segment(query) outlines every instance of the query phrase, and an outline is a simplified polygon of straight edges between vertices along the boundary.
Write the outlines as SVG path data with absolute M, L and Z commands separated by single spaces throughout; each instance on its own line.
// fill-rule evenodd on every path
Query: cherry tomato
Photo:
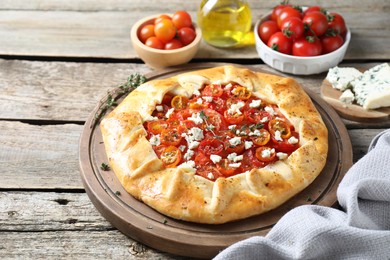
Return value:
M 277 21 L 277 19 L 281 12 L 285 7 L 291 7 L 291 5 L 287 4 L 281 4 L 273 8 L 273 10 L 271 16 L 271 20 L 275 21 L 276 23 Z
M 304 28 L 304 24 L 300 18 L 294 17 L 289 17 L 291 18 L 286 18 L 283 22 L 281 26 L 281 30 L 283 31 L 284 35 L 294 40 L 302 37 L 304 33 L 305 29 Z
M 258 34 L 261 40 L 265 43 L 267 43 L 270 37 L 275 33 L 279 31 L 280 31 L 280 29 L 275 21 L 271 20 L 266 21 L 262 22 L 258 28 Z
M 165 129 L 161 132 L 160 137 L 161 144 L 169 146 L 178 146 L 180 143 L 182 139 L 181 135 L 176 129 L 168 128 L 169 129 Z
M 147 124 L 147 128 L 148 132 L 152 132 L 151 133 L 156 135 L 161 133 L 162 131 L 168 127 L 168 123 L 166 121 L 162 120 L 156 120 L 152 121 L 148 121 Z
M 287 37 L 281 32 L 277 32 L 271 36 L 267 44 L 269 47 L 276 51 L 286 54 L 291 54 L 292 48 L 292 40 Z
M 221 85 L 217 84 L 208 84 L 210 85 L 206 85 L 204 89 L 202 91 L 202 95 L 205 96 L 219 97 L 222 96 L 223 92 Z
M 315 37 L 311 36 L 307 36 L 306 38 L 302 38 L 295 41 L 292 48 L 292 52 L 294 56 L 316 56 L 321 54 L 322 52 L 322 48 L 321 41 Z
M 259 123 L 263 123 L 267 122 L 272 119 L 272 115 L 269 113 L 263 110 L 260 110 L 256 108 L 252 108 L 245 110 L 244 115 L 245 113 L 245 118 L 250 122 L 255 124 Z
M 186 133 L 192 128 L 195 127 L 197 127 L 196 123 L 191 120 L 187 120 L 189 119 L 182 121 L 178 127 L 177 130 L 178 130 L 179 134 Z
M 258 136 L 253 136 L 252 135 L 251 140 L 255 145 L 259 146 L 263 146 L 267 144 L 270 141 L 271 137 L 270 133 L 265 129 L 259 129 L 260 135 Z
M 228 165 L 232 163 L 227 159 L 223 159 L 216 165 L 218 170 L 223 176 L 228 177 L 234 175 L 236 171 L 239 168 L 235 168 Z
M 297 143 L 293 143 L 289 142 L 289 139 L 283 139 L 283 141 L 274 142 L 273 145 L 273 146 L 277 151 L 287 153 L 291 153 L 297 149 L 299 148 L 299 141 Z M 299 140 L 299 135 L 297 132 L 292 132 L 291 135 L 292 136 Z
M 225 150 L 227 154 L 236 153 L 236 154 L 240 154 L 245 150 L 245 146 L 244 142 L 242 142 L 239 144 L 235 146 L 231 145 L 227 138 L 227 140 L 224 142 L 225 148 Z
M 286 18 L 294 17 L 301 18 L 302 16 L 301 10 L 298 9 L 290 6 L 283 8 L 278 17 L 277 18 L 277 23 L 280 28 L 283 22 Z
M 208 103 L 209 108 L 214 110 L 220 113 L 223 113 L 224 110 L 226 110 L 226 104 L 224 100 L 222 98 L 218 97 L 213 97 L 213 100 L 209 103 L 206 101 L 203 102 Z
M 173 39 L 169 41 L 165 44 L 164 49 L 166 50 L 170 50 L 177 49 L 183 47 L 183 46 L 182 42 L 176 39 Z
M 164 48 L 164 44 L 161 40 L 154 36 L 153 36 L 151 37 L 150 37 L 146 40 L 145 45 L 152 48 L 158 49 L 162 49 Z
M 190 15 L 188 12 L 181 10 L 173 14 L 172 19 L 173 24 L 174 24 L 177 29 L 180 29 L 184 27 L 191 27 L 192 25 L 192 20 Z
M 233 97 L 237 98 L 241 100 L 248 100 L 251 96 L 251 90 L 250 92 L 247 88 L 240 86 L 235 86 L 231 91 Z
M 182 154 L 180 150 L 177 147 L 173 146 L 168 146 L 168 147 L 164 149 L 161 153 L 160 158 L 163 163 L 165 167 L 170 168 L 177 166 L 181 160 L 182 156 Z
M 148 25 L 143 26 L 140 31 L 139 34 L 139 38 L 141 41 L 141 42 L 145 44 L 146 40 L 151 37 L 154 36 L 155 36 L 154 31 L 154 25 L 150 24 L 146 24 Z
M 323 10 L 320 6 L 311 6 L 307 8 L 303 13 L 303 17 L 307 14 L 311 12 L 316 11 L 323 12 L 323 13 L 327 11 Z
M 338 34 L 333 36 L 328 36 L 326 35 L 321 38 L 322 47 L 322 51 L 324 54 L 332 52 L 336 50 L 343 45 L 344 41 L 342 37 Z
M 162 21 L 160 20 L 166 19 L 171 20 L 171 17 L 170 16 L 165 14 L 163 14 L 159 15 L 155 20 L 154 23 L 155 25 L 160 22 Z
M 173 39 L 175 37 L 177 30 L 173 23 L 170 19 L 160 19 L 162 20 L 155 24 L 154 32 L 157 38 L 161 40 L 164 43 L 166 43 Z
M 276 135 L 276 132 L 279 131 L 280 135 L 281 138 L 285 139 L 290 137 L 291 135 L 291 130 L 290 126 L 286 121 L 277 119 L 272 119 L 268 124 L 268 129 L 273 139 Z
M 275 159 L 276 155 L 275 149 L 273 149 L 270 147 L 264 146 L 262 146 L 258 148 L 257 147 L 255 155 L 258 160 L 262 162 L 266 162 L 267 163 L 272 161 Z
M 223 142 L 217 139 L 213 138 L 214 139 L 205 139 L 201 141 L 198 147 L 198 150 L 205 154 L 206 156 L 215 155 L 221 155 L 224 151 L 224 147 Z
M 189 99 L 185 96 L 177 95 L 171 100 L 171 107 L 175 109 L 176 110 L 180 110 L 185 109 L 187 108 L 189 103 Z
M 198 175 L 203 177 L 212 181 L 214 181 L 220 177 L 224 177 L 223 176 L 218 170 L 216 166 L 210 165 L 202 165 L 196 172 Z
M 343 18 L 340 14 L 336 13 L 331 13 L 326 17 L 328 18 L 328 22 L 329 28 L 334 30 L 335 32 L 340 34 L 344 38 L 347 31 L 347 30 L 345 22 Z
M 187 109 L 182 109 L 184 110 L 180 110 L 176 111 L 170 115 L 170 116 L 167 120 L 167 122 L 170 128 L 177 128 L 181 123 L 183 121 L 193 114 Z
M 260 168 L 264 167 L 267 164 L 263 162 L 258 160 L 255 155 L 255 149 L 250 149 L 246 151 L 245 151 L 243 155 L 243 159 L 241 162 L 241 169 L 242 171 L 251 170 L 253 167 Z
M 227 126 L 223 116 L 221 114 L 214 110 L 210 109 L 205 109 L 203 110 L 202 110 L 205 116 L 204 122 L 205 120 L 204 127 L 206 129 L 210 127 L 214 128 L 210 130 L 216 131 L 223 130 L 227 128 Z
M 304 23 L 308 25 L 310 29 L 315 35 L 319 37 L 323 35 L 327 31 L 328 27 L 328 21 L 326 15 L 318 11 L 314 11 L 305 15 L 302 20 L 303 22 Z
M 196 34 L 195 30 L 189 27 L 182 27 L 184 28 L 180 28 L 177 32 L 177 36 L 178 38 L 185 46 L 191 43 L 196 38 Z
M 242 122 L 244 118 L 244 114 L 235 113 L 231 114 L 226 110 L 225 109 L 224 115 L 224 119 L 230 124 L 238 124 Z
M 194 160 L 196 167 L 198 170 L 207 165 L 213 164 L 210 158 L 210 156 L 206 156 L 203 152 L 199 152 L 198 150 L 198 154 L 197 152 Z

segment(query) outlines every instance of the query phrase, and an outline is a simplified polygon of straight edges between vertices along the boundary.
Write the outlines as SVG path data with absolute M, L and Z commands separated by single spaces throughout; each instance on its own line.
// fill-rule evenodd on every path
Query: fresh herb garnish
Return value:
M 116 191 L 115 194 L 115 195 L 120 196 L 121 194 L 121 192 L 120 191 Z
M 146 81 L 146 77 L 145 76 L 138 73 L 134 73 L 129 76 L 126 83 L 118 87 L 126 94 L 130 92 L 142 84 Z
M 215 132 L 212 130 L 216 127 L 213 125 L 208 123 L 207 121 L 209 118 L 204 112 L 203 110 L 199 112 L 199 117 L 204 121 L 206 125 L 206 129 L 210 131 L 214 136 L 216 136 Z
M 103 171 L 109 171 L 110 170 L 110 166 L 108 164 L 104 163 L 102 163 L 100 167 Z

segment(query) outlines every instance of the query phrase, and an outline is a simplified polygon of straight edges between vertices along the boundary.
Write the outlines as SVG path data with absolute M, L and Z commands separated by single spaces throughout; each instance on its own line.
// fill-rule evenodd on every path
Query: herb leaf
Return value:
M 110 166 L 108 164 L 104 163 L 102 163 L 100 167 L 103 171 L 109 171 L 110 170 Z

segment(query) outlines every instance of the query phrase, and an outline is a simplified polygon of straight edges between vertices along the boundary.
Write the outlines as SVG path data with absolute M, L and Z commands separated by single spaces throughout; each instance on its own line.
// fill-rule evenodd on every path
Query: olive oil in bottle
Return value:
M 198 10 L 197 22 L 201 29 L 204 40 L 209 44 L 218 47 L 232 47 L 240 45 L 244 40 L 247 34 L 251 29 L 252 17 L 250 8 L 247 1 L 239 0 L 202 0 L 201 4 Z

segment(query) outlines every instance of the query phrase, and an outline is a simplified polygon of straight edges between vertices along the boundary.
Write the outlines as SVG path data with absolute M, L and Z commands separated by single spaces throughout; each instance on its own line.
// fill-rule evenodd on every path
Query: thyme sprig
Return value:
M 101 106 L 97 113 L 95 115 L 95 120 L 97 120 L 93 122 L 91 127 L 104 116 L 107 112 L 109 110 L 114 107 L 118 106 L 118 99 L 124 95 L 128 94 L 146 81 L 146 77 L 145 76 L 138 73 L 133 73 L 135 74 L 132 74 L 128 77 L 126 82 L 113 91 L 108 93 L 105 101 Z
M 205 114 L 203 110 L 199 112 L 199 117 L 204 121 L 206 125 L 206 129 L 210 131 L 216 138 L 217 136 L 213 130 L 216 127 L 211 124 L 209 124 L 207 120 L 210 118 Z

